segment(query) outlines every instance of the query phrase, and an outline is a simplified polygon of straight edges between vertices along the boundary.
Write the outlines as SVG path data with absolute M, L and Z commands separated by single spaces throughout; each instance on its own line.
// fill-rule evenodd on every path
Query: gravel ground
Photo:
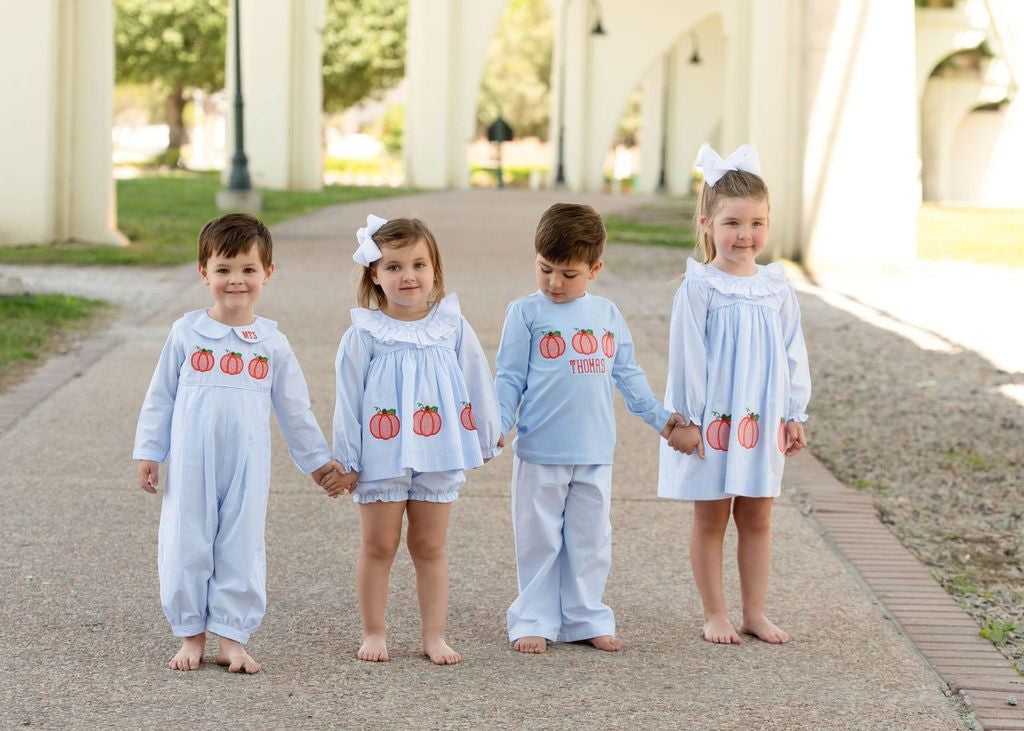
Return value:
M 790 266 L 789 277 L 797 286 L 811 363 L 813 391 L 807 428 L 811 451 L 846 485 L 874 494 L 883 521 L 983 627 L 987 621 L 1006 620 L 1017 628 L 996 645 L 1024 675 L 1024 406 L 1006 394 L 1024 384 L 1024 374 L 1004 372 L 971 351 L 805 282 L 799 269 Z M 653 286 L 678 286 L 688 250 L 614 244 L 606 251 L 606 273 L 637 281 L 646 272 Z M 667 327 L 668 313 L 649 312 L 654 328 Z M 642 310 L 645 293 L 638 291 L 634 307 Z M 684 223 L 685 217 L 667 215 L 665 223 Z M 646 208 L 642 220 L 650 220 L 651 209 Z

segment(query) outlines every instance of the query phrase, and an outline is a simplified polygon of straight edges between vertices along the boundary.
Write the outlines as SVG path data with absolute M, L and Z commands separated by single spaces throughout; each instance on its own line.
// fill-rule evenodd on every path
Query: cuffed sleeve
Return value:
M 707 358 L 705 340 L 708 293 L 706 286 L 695 279 L 686 279 L 678 289 L 674 300 L 670 326 L 669 349 L 668 401 L 673 411 L 681 414 L 693 424 L 701 425 L 706 401 L 707 373 Z
M 346 471 L 361 471 L 362 415 L 366 376 L 369 366 L 371 351 L 360 330 L 352 326 L 343 336 L 338 351 L 336 361 L 336 400 L 333 424 L 333 454 Z
M 500 415 L 497 399 L 495 383 L 484 351 L 474 331 L 466 319 L 461 319 L 461 330 L 456 346 L 458 362 L 469 392 L 473 416 L 480 442 L 481 452 L 486 459 L 497 456 L 502 450 L 496 445 L 502 433 Z
M 526 387 L 530 356 L 531 331 L 524 319 L 522 309 L 512 303 L 507 310 L 500 343 L 496 359 L 496 389 L 500 412 L 500 427 L 503 434 L 508 432 L 516 422 L 516 415 Z
M 786 419 L 804 423 L 808 418 L 806 411 L 811 392 L 811 383 L 806 345 L 801 325 L 801 314 L 795 291 L 790 286 L 780 311 L 780 316 L 789 370 L 789 399 Z
M 658 399 L 651 387 L 645 373 L 635 360 L 635 350 L 630 331 L 621 314 L 617 312 L 619 332 L 614 333 L 616 348 L 612 371 L 613 378 L 624 399 L 630 412 L 640 417 L 649 425 L 659 432 L 665 427 L 671 415 Z
M 171 426 L 180 370 L 185 358 L 184 348 L 177 334 L 176 328 L 172 328 L 171 332 L 166 340 L 152 377 L 138 421 L 133 453 L 133 459 L 162 462 L 166 459 L 170 448 Z
M 271 364 L 273 371 L 271 398 L 276 415 L 288 446 L 289 453 L 293 461 L 302 472 L 309 474 L 330 461 L 331 456 L 327 443 L 312 411 L 307 384 L 298 361 L 290 347 L 286 347 L 277 364 Z

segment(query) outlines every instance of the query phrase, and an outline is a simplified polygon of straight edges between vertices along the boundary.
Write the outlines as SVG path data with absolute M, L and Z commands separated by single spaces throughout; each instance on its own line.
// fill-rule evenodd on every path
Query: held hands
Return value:
M 504 436 L 500 434 L 497 444 L 497 448 L 504 448 L 505 446 Z M 485 464 L 493 459 L 493 457 L 485 457 L 484 462 Z
M 333 459 L 310 474 L 312 478 L 330 497 L 335 498 L 344 492 L 352 492 L 355 488 L 359 473 L 355 471 L 345 472 L 341 464 Z
M 704 459 L 705 454 L 701 431 L 701 427 L 695 424 L 690 424 L 686 426 L 678 426 L 672 430 L 671 434 L 668 438 L 668 444 L 675 450 L 691 456 L 695 451 L 699 459 Z
M 156 494 L 159 478 L 159 466 L 157 462 L 149 460 L 139 460 L 137 468 L 137 479 L 140 488 L 151 494 Z

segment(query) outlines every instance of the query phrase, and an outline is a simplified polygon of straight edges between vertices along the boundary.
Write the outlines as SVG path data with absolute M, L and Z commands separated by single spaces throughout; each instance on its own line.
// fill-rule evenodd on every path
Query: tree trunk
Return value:
M 189 100 L 184 96 L 184 90 L 182 86 L 176 86 L 168 95 L 165 101 L 165 110 L 169 131 L 169 141 L 166 156 L 167 163 L 171 165 L 177 165 L 180 155 L 180 148 L 189 141 L 183 118 L 183 111 Z

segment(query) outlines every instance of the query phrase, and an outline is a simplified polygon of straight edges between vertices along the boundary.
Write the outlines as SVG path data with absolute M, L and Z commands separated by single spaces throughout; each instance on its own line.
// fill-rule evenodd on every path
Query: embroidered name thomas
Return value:
M 602 374 L 606 373 L 607 368 L 605 360 L 600 358 L 589 358 L 585 359 L 570 359 L 569 363 L 571 371 L 573 375 Z

